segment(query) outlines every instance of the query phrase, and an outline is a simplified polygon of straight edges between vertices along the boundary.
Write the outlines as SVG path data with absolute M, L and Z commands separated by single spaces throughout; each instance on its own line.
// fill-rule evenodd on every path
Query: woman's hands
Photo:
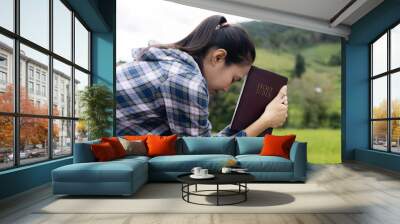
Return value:
M 260 117 L 259 119 L 263 121 L 263 123 L 267 125 L 266 126 L 274 128 L 282 126 L 286 120 L 288 115 L 288 106 L 287 91 L 287 87 L 285 84 L 280 90 L 276 97 L 267 105 L 264 112 Z
M 279 127 L 283 125 L 287 118 L 288 108 L 287 87 L 285 84 L 280 90 L 276 97 L 267 105 L 263 114 L 254 122 L 248 127 L 244 130 L 248 136 L 257 136 L 261 133 L 268 128 L 274 128 Z

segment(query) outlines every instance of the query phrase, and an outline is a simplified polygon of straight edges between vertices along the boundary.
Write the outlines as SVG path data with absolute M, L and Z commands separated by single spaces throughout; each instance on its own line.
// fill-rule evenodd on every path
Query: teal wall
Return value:
M 114 83 L 115 77 L 115 66 L 114 43 L 114 33 L 92 33 L 92 75 L 93 73 L 92 80 L 93 84 L 97 83 L 98 84 L 102 84 L 107 86 L 115 93 Z M 113 125 L 108 129 L 109 135 L 115 135 L 115 116 L 113 118 Z M 115 106 L 114 108 L 114 114 L 115 114 Z
M 93 33 L 91 38 L 92 42 L 92 69 L 93 77 L 92 79 L 93 83 L 100 83 L 105 85 L 113 89 L 114 77 L 114 59 L 113 54 L 114 56 L 113 49 L 113 33 Z
M 79 15 L 90 29 L 92 33 L 91 40 L 92 47 L 91 56 L 92 83 L 101 83 L 106 85 L 115 92 L 115 87 L 114 83 L 115 77 L 115 26 L 116 0 L 66 0 Z M 0 199 L 16 194 L 47 183 L 51 180 L 51 171 L 56 168 L 62 166 L 72 163 L 72 157 L 62 159 L 49 161 L 8 170 L 0 172 Z M 113 127 L 110 127 L 110 132 L 114 131 Z
M 348 40 L 342 40 L 343 63 L 342 74 L 343 100 L 346 100 L 343 104 L 343 121 L 342 133 L 343 139 L 342 154 L 343 160 L 355 160 L 393 170 L 399 170 L 400 164 L 400 157 L 395 155 L 369 150 L 369 143 L 370 139 L 369 108 L 370 103 L 369 90 L 369 43 L 385 31 L 394 24 L 400 22 L 400 0 L 386 0 L 372 11 L 361 19 L 351 27 L 351 34 Z
M 62 166 L 67 165 L 72 163 L 72 157 L 56 160 L 48 161 L 41 163 L 26 166 L 0 172 L 0 183 L 1 187 L 0 194 L 0 199 L 22 192 L 38 186 L 42 185 L 51 181 L 51 171 L 56 168 Z

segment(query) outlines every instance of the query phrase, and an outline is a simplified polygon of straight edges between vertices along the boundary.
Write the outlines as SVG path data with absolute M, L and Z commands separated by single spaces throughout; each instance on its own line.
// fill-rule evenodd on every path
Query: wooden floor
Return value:
M 311 165 L 309 173 L 308 182 L 315 183 L 321 185 L 350 203 L 356 201 L 368 205 L 363 208 L 361 213 L 351 214 L 233 214 L 120 214 L 37 214 L 32 212 L 38 207 L 54 200 L 49 185 L 43 186 L 33 190 L 5 200 L 0 201 L 0 223 L 5 223 L 9 224 L 14 223 L 42 224 L 59 223 L 84 223 L 127 224 L 131 223 L 144 224 L 155 224 L 159 223 L 164 224 L 196 223 L 201 224 L 218 224 L 222 223 L 237 224 L 267 223 L 271 224 L 276 223 L 302 223 L 306 224 L 321 223 L 359 223 L 400 224 L 400 173 L 394 173 L 360 164 L 356 163 L 347 163 L 338 165 Z

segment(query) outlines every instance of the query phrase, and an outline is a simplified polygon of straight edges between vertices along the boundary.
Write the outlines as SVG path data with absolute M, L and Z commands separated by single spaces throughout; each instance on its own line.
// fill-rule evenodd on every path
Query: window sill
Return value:
M 12 168 L 6 170 L 0 171 L 0 176 L 3 175 L 9 174 L 10 173 L 19 172 L 25 170 L 27 170 L 32 168 L 39 167 L 44 165 L 48 165 L 54 163 L 60 162 L 71 159 L 72 161 L 73 156 L 67 156 L 69 157 L 64 157 L 57 159 L 50 160 L 36 163 L 35 164 L 25 165 L 20 167 Z

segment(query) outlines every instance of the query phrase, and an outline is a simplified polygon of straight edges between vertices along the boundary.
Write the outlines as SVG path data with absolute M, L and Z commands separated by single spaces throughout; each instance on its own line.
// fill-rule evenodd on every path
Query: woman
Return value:
M 134 61 L 122 65 L 117 68 L 117 135 L 142 135 L 150 133 L 161 135 L 177 134 L 181 136 L 211 136 L 211 124 L 208 118 L 209 93 L 214 93 L 218 91 L 227 91 L 232 83 L 241 79 L 249 72 L 251 65 L 255 59 L 255 48 L 248 35 L 243 29 L 237 26 L 229 25 L 223 16 L 210 16 L 199 25 L 185 38 L 175 43 L 166 45 L 154 45 L 147 48 L 136 49 L 132 51 Z M 285 122 L 287 115 L 287 91 L 285 85 L 275 99 L 268 104 L 264 112 L 255 122 L 245 129 L 235 133 L 228 127 L 221 131 L 218 135 L 227 136 L 233 135 L 240 136 L 257 136 L 267 128 L 280 126 Z

